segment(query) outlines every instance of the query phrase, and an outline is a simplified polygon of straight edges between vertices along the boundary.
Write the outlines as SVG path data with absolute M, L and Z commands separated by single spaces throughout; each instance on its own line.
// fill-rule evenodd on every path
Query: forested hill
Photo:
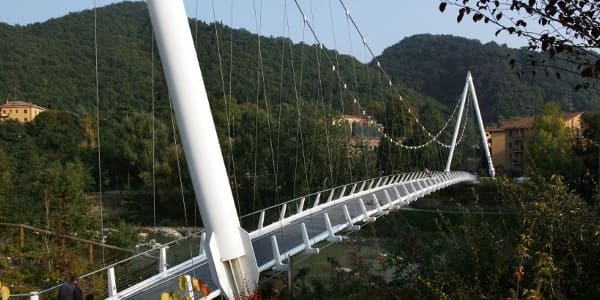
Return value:
M 537 68 L 536 75 L 532 77 L 530 69 L 523 77 L 519 78 L 509 64 L 508 54 L 513 58 L 526 59 L 528 55 L 537 55 L 525 49 L 513 49 L 493 43 L 482 45 L 479 41 L 446 35 L 416 35 L 405 39 L 386 49 L 378 59 L 396 81 L 403 81 L 409 86 L 424 94 L 435 98 L 447 105 L 454 104 L 462 91 L 467 70 L 472 72 L 485 120 L 489 122 L 495 121 L 499 118 L 508 118 L 523 115 L 530 115 L 538 110 L 543 102 L 552 101 L 559 103 L 564 111 L 596 110 L 600 108 L 600 90 L 598 86 L 576 91 L 575 87 L 584 80 L 578 76 L 562 72 L 559 80 L 552 71 L 549 76 L 545 76 L 543 68 Z
M 92 11 L 88 10 L 44 22 L 25 26 L 0 25 L 0 98 L 29 100 L 51 108 L 85 113 L 95 110 L 94 45 L 94 17 Z M 292 77 L 295 71 L 298 94 L 306 100 L 322 99 L 338 106 L 340 85 L 324 53 L 335 60 L 337 53 L 333 51 L 320 52 L 315 46 L 303 44 L 290 44 L 289 39 L 262 37 L 261 42 L 262 62 L 267 95 L 257 95 L 258 59 L 258 45 L 257 36 L 245 30 L 236 30 L 217 24 L 220 40 L 218 50 L 216 40 L 215 25 L 200 22 L 191 24 L 193 32 L 199 42 L 199 57 L 209 94 L 213 97 L 223 97 L 219 60 L 220 51 L 227 94 L 229 89 L 229 63 L 232 56 L 232 95 L 240 102 L 261 100 L 266 98 L 276 103 L 296 100 Z M 151 83 L 152 31 L 145 2 L 124 2 L 97 9 L 98 23 L 98 41 L 100 104 L 102 111 L 125 111 L 149 105 L 151 94 Z M 345 82 L 354 82 L 353 66 L 355 65 L 358 87 L 349 84 L 359 101 L 374 113 L 381 108 L 372 99 L 385 97 L 379 92 L 374 92 L 372 88 L 376 83 L 375 70 L 349 56 L 339 55 L 339 62 Z M 417 103 L 434 101 L 400 85 L 403 96 Z M 159 101 L 165 101 L 166 95 L 161 67 L 157 61 L 156 67 Z M 319 90 L 318 72 L 320 68 L 322 89 Z M 284 88 L 280 95 L 280 83 Z M 347 101 L 353 100 L 346 94 Z
M 504 118 L 535 113 L 543 101 L 557 101 L 565 111 L 600 109 L 600 89 L 596 87 L 575 91 L 574 87 L 581 82 L 581 78 L 563 73 L 559 81 L 553 74 L 548 78 L 541 69 L 536 76 L 517 77 L 508 62 L 507 55 L 523 58 L 532 53 L 525 50 L 512 49 L 492 43 L 482 45 L 479 41 L 450 36 L 417 35 L 405 39 L 385 50 L 379 59 L 404 97 L 417 105 L 435 102 L 434 98 L 448 107 L 452 106 L 461 93 L 467 69 L 473 73 L 485 120 L 491 122 Z M 374 69 L 362 64 L 351 57 L 329 50 L 319 51 L 317 47 L 301 43 L 293 44 L 286 38 L 261 37 L 262 69 L 259 69 L 257 36 L 245 30 L 234 30 L 217 23 L 220 40 L 218 49 L 214 24 L 199 22 L 191 24 L 198 41 L 199 57 L 209 95 L 216 98 L 224 96 L 219 60 L 220 54 L 225 83 L 225 92 L 229 92 L 229 74 L 231 70 L 231 93 L 240 102 L 254 102 L 258 99 L 268 99 L 274 103 L 295 101 L 297 95 L 307 100 L 320 99 L 340 107 L 340 85 L 325 54 L 333 59 L 338 58 L 343 78 L 355 95 L 344 92 L 346 114 L 350 111 L 353 95 L 372 114 L 380 115 L 384 112 L 380 100 L 389 98 L 391 92 L 374 89 L 380 85 Z M 12 26 L 0 23 L 0 99 L 24 99 L 54 109 L 86 113 L 95 111 L 94 39 L 93 12 L 89 10 L 40 23 L 23 26 Z M 101 112 L 106 113 L 145 109 L 150 106 L 152 61 L 152 31 L 145 2 L 124 2 L 97 9 L 98 23 L 99 92 Z M 167 98 L 160 63 L 156 58 L 155 71 L 158 101 L 165 107 Z M 259 70 L 264 72 L 266 95 L 256 92 Z M 354 86 L 354 75 L 359 86 Z M 297 87 L 292 79 L 295 74 Z

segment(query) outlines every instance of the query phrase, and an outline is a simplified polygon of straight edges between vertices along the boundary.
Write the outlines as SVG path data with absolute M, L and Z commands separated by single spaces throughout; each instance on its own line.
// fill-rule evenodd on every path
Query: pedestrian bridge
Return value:
M 472 182 L 478 179 L 468 172 L 453 171 L 451 172 L 418 172 L 393 175 L 375 178 L 344 185 L 314 193 L 263 209 L 241 217 L 240 222 L 250 235 L 255 256 L 260 272 L 287 270 L 287 258 L 296 255 L 317 254 L 320 250 L 314 246 L 323 241 L 333 243 L 341 241 L 344 234 L 359 230 L 362 224 L 373 222 L 392 211 L 429 194 L 449 186 L 463 182 Z M 211 292 L 207 299 L 218 297 L 221 293 L 211 274 L 206 254 L 202 252 L 176 265 L 171 265 L 167 258 L 168 245 L 163 245 L 82 276 L 84 278 L 101 272 L 106 274 L 108 290 L 108 299 L 159 299 L 161 293 L 179 289 L 179 277 L 183 275 L 193 276 L 206 283 Z M 121 283 L 120 276 L 131 277 L 130 271 L 140 257 L 157 254 L 155 274 L 133 283 Z M 188 282 L 186 293 L 194 298 L 194 292 Z M 39 299 L 40 294 L 32 293 L 29 299 Z M 52 292 L 48 289 L 41 294 Z M 204 243 L 204 233 L 200 242 Z
M 472 79 L 469 73 L 459 102 L 445 124 L 437 133 L 428 131 L 408 105 L 406 111 L 428 140 L 420 145 L 404 145 L 385 133 L 381 136 L 392 144 L 408 151 L 419 151 L 430 145 L 443 147 L 449 150 L 445 171 L 404 173 L 373 178 L 320 191 L 251 213 L 239 218 L 239 224 L 246 232 L 240 230 L 235 206 L 229 184 L 229 179 L 216 133 L 185 10 L 181 1 L 161 0 L 148 0 L 149 10 L 170 93 L 173 99 L 175 115 L 184 148 L 199 209 L 206 227 L 215 242 L 209 244 L 204 233 L 191 235 L 185 238 L 188 242 L 196 238 L 195 253 L 191 250 L 185 258 L 174 262 L 167 255 L 181 240 L 162 245 L 81 276 L 80 278 L 102 276 L 106 281 L 106 299 L 159 299 L 162 293 L 183 288 L 184 295 L 193 299 L 203 298 L 212 299 L 221 296 L 233 298 L 236 294 L 232 288 L 242 292 L 246 282 L 257 280 L 260 273 L 287 271 L 288 258 L 298 255 L 319 254 L 318 244 L 324 242 L 334 243 L 341 241 L 344 234 L 359 230 L 363 224 L 372 222 L 394 210 L 436 191 L 458 183 L 476 181 L 477 177 L 467 172 L 450 171 L 455 148 L 463 140 L 467 119 L 462 121 L 469 91 L 481 137 L 481 141 L 492 177 L 494 172 Z M 43 291 L 11 296 L 36 300 L 49 297 L 60 285 Z M 456 122 L 450 145 L 444 144 L 439 139 L 453 118 Z M 193 289 L 193 277 L 205 283 L 209 291 L 201 295 Z M 333 71 L 346 90 L 346 84 L 331 60 Z M 311 26 L 299 4 L 295 2 L 307 26 Z M 146 260 L 144 272 L 140 272 L 140 260 Z M 204 252 L 214 245 L 218 251 Z M 240 251 L 229 251 L 237 248 L 228 245 L 239 245 Z M 216 228 L 221 229 L 220 235 L 213 234 Z M 340 2 L 349 19 L 348 9 Z M 383 72 L 392 88 L 392 80 Z

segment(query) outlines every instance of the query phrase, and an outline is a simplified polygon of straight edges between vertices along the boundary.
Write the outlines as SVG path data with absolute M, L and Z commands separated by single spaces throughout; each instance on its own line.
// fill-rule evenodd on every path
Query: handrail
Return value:
M 200 231 L 185 236 L 181 238 L 177 239 L 161 245 L 160 247 L 154 247 L 145 251 L 141 252 L 136 252 L 136 254 L 127 258 L 105 266 L 101 268 L 85 274 L 80 276 L 78 276 L 82 279 L 91 276 L 100 272 L 105 271 L 116 266 L 127 262 L 139 257 L 148 255 L 150 252 L 155 251 L 159 249 L 182 241 L 188 239 L 192 237 L 201 235 L 205 231 Z M 39 295 L 49 292 L 59 287 L 65 283 L 60 283 L 60 284 L 47 288 L 36 293 Z M 19 297 L 32 296 L 32 292 L 27 294 L 14 294 L 10 297 Z M 0 225 L 4 225 L 1 222 Z
M 337 190 L 339 188 L 362 184 L 363 183 L 367 183 L 370 181 L 381 179 L 388 177 L 399 176 L 409 174 L 410 178 L 408 181 L 418 180 L 423 178 L 424 172 L 412 172 L 408 173 L 400 173 L 391 175 L 387 175 L 379 177 L 370 178 L 346 184 L 341 185 L 327 189 L 311 193 L 277 204 L 264 208 L 258 210 L 239 217 L 240 220 L 255 215 L 259 214 L 265 211 L 271 210 L 297 201 L 321 194 Z M 369 190 L 373 188 L 378 188 L 382 186 L 371 187 L 366 189 L 363 187 L 357 191 L 354 191 L 353 195 L 364 190 Z M 398 182 L 388 183 L 385 185 L 395 184 Z M 344 197 L 341 194 L 339 198 Z
M 36 232 L 40 232 L 51 235 L 54 235 L 58 237 L 65 238 L 80 242 L 94 245 L 110 249 L 117 250 L 134 254 L 138 254 L 140 252 L 133 250 L 103 243 L 85 239 L 80 238 L 69 235 L 56 233 L 51 231 L 24 224 L 8 223 L 0 222 L 0 226 L 24 228 Z
M 287 201 L 283 202 L 264 208 L 258 210 L 254 212 L 249 213 L 242 216 L 240 216 L 240 219 L 259 213 L 264 210 L 268 210 L 277 207 L 281 206 L 284 204 L 288 204 L 295 201 L 299 200 L 303 198 L 307 198 L 312 196 L 316 196 L 317 194 L 336 189 L 342 187 L 360 183 L 364 181 L 372 180 L 370 179 L 366 179 L 364 180 L 363 180 L 338 186 L 315 192 L 298 197 L 292 199 Z M 388 176 L 390 175 L 385 175 Z

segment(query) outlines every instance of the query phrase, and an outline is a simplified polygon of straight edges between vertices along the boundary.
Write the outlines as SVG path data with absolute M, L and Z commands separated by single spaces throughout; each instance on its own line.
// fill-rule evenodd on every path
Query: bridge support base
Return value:
M 272 247 L 273 255 L 275 261 L 275 265 L 272 267 L 277 271 L 284 271 L 288 270 L 288 265 L 284 263 L 283 262 L 278 245 L 277 239 L 275 235 L 272 235 L 271 238 Z
M 337 243 L 342 241 L 342 237 L 340 236 L 335 235 L 335 233 L 331 224 L 331 222 L 328 213 L 324 213 L 324 218 L 325 222 L 329 235 L 327 239 L 327 241 L 331 242 L 332 243 Z
M 307 230 L 306 225 L 305 223 L 301 223 L 301 228 L 303 240 L 305 247 L 304 251 L 302 251 L 306 254 L 317 254 L 319 253 L 319 249 L 317 248 L 313 248 L 311 245 Z

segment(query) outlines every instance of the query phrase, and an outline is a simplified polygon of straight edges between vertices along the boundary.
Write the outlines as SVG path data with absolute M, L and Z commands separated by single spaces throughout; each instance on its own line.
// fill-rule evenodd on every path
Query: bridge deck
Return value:
M 254 218 L 259 217 L 257 227 L 248 229 L 249 231 L 260 272 L 271 269 L 283 270 L 285 258 L 305 251 L 310 253 L 311 246 L 325 240 L 332 242 L 339 241 L 337 233 L 360 229 L 354 224 L 374 221 L 377 217 L 386 214 L 390 210 L 403 206 L 427 194 L 456 183 L 476 180 L 474 176 L 465 172 L 434 172 L 430 174 L 420 172 L 382 177 L 351 184 L 292 200 L 285 203 L 256 212 Z M 115 294 L 108 299 L 158 299 L 160 293 L 178 289 L 178 275 L 191 275 L 206 282 L 212 291 L 217 291 L 214 295 L 218 295 L 218 287 L 211 276 L 206 257 L 202 254 Z M 277 212 L 279 218 L 267 226 L 263 226 L 266 216 Z M 278 258 L 274 251 L 274 247 L 280 250 Z M 304 239 L 304 226 L 308 241 Z M 326 223 L 329 219 L 331 226 Z

